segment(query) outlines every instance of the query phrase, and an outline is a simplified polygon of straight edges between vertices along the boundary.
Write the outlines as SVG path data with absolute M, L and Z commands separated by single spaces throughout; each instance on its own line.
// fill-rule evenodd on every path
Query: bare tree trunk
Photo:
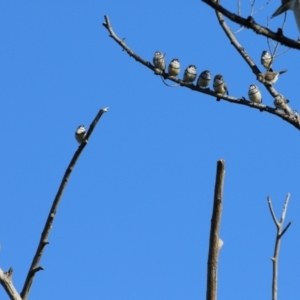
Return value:
M 217 167 L 215 187 L 213 209 L 211 223 L 210 239 L 209 246 L 208 262 L 207 269 L 207 285 L 206 300 L 217 300 L 217 272 L 218 260 L 219 252 L 224 242 L 219 238 L 219 232 L 221 217 L 222 209 L 223 189 L 225 173 L 225 161 L 220 159 L 217 163 Z

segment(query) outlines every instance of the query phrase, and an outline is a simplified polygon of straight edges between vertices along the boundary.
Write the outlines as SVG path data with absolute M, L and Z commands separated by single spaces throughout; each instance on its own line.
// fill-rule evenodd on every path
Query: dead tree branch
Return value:
M 216 10 L 216 14 L 220 24 L 226 35 L 234 47 L 246 62 L 249 66 L 254 74 L 257 76 L 260 72 L 260 71 L 257 66 L 251 58 L 247 52 L 244 47 L 242 47 L 235 37 L 234 35 L 226 23 L 221 13 L 217 11 Z M 279 94 L 278 93 L 274 88 L 274 87 L 267 84 L 264 84 L 265 87 L 274 99 L 274 97 Z
M 279 258 L 280 242 L 282 237 L 292 223 L 293 222 L 289 222 L 287 226 L 283 229 L 283 225 L 285 218 L 288 205 L 290 197 L 290 194 L 287 194 L 283 208 L 280 221 L 277 220 L 272 204 L 271 199 L 270 197 L 267 197 L 268 204 L 270 211 L 272 217 L 277 229 L 275 244 L 273 257 L 271 258 L 272 262 L 273 269 L 272 284 L 272 300 L 277 300 L 278 284 L 278 264 Z
M 21 298 L 24 300 L 28 299 L 29 292 L 35 275 L 38 271 L 43 270 L 43 267 L 39 266 L 39 263 L 41 259 L 46 245 L 49 244 L 48 239 L 54 220 L 61 198 L 70 176 L 78 159 L 80 155 L 84 149 L 87 143 L 89 138 L 102 115 L 107 112 L 108 108 L 100 109 L 100 110 L 94 119 L 89 128 L 85 138 L 84 142 L 80 144 L 67 168 L 63 177 L 60 185 L 54 200 L 48 216 L 43 230 L 41 236 L 37 249 L 27 275 L 21 294 Z
M 221 219 L 222 209 L 223 191 L 225 172 L 225 161 L 220 159 L 217 163 L 217 168 L 215 185 L 213 209 L 211 221 L 211 226 L 209 248 L 208 260 L 207 271 L 207 283 L 206 300 L 217 300 L 217 274 L 218 260 L 219 252 L 224 242 L 219 238 L 219 232 Z
M 258 24 L 254 21 L 253 17 L 249 16 L 248 18 L 244 18 L 227 10 L 217 2 L 213 0 L 201 0 L 205 3 L 214 9 L 218 11 L 232 21 L 245 27 L 248 28 L 252 29 L 255 33 L 259 34 L 278 42 L 288 47 L 300 50 L 300 43 L 284 36 L 281 28 L 279 28 L 277 32 L 274 32 L 267 28 Z
M 289 115 L 284 113 L 283 112 L 272 107 L 267 106 L 263 104 L 255 104 L 248 100 L 243 97 L 239 98 L 231 96 L 217 94 L 213 91 L 209 89 L 203 89 L 193 84 L 185 82 L 178 78 L 168 75 L 168 73 L 161 71 L 156 68 L 148 61 L 138 55 L 132 50 L 127 46 L 124 39 L 120 39 L 115 33 L 112 27 L 108 16 L 104 16 L 106 22 L 102 24 L 108 31 L 111 38 L 120 45 L 123 50 L 131 57 L 154 72 L 154 74 L 162 77 L 194 91 L 208 95 L 219 100 L 223 100 L 228 102 L 247 106 L 260 111 L 264 111 L 277 116 L 289 123 L 295 127 L 300 131 L 300 121 L 297 114 L 293 114 Z M 254 74 L 259 73 L 259 70 L 255 64 L 251 59 L 244 49 L 238 44 L 237 48 L 239 52 L 247 62 L 251 68 Z M 265 87 L 270 91 L 271 95 L 275 95 L 275 91 L 273 87 Z
M 14 286 L 12 282 L 12 278 L 13 270 L 11 267 L 7 272 L 3 272 L 2 268 L 1 270 L 0 268 L 0 283 L 3 287 L 7 294 L 11 300 L 22 300 L 22 299 L 17 291 Z

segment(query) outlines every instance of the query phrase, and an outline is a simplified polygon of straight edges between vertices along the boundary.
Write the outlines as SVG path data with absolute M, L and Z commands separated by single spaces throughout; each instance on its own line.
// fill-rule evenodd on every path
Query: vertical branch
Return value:
M 279 222 L 277 219 L 272 205 L 271 198 L 267 196 L 267 199 L 271 215 L 277 229 L 276 237 L 275 241 L 274 254 L 272 258 L 271 257 L 272 263 L 273 272 L 272 281 L 272 300 L 277 300 L 278 286 L 278 268 L 279 254 L 281 238 L 290 226 L 292 222 L 289 222 L 287 226 L 283 229 L 283 225 L 285 218 L 288 205 L 290 197 L 290 194 L 287 194 L 282 212 L 281 218 Z
M 207 283 L 206 300 L 217 300 L 217 269 L 219 252 L 224 242 L 219 238 L 219 232 L 221 217 L 222 209 L 223 189 L 225 173 L 225 161 L 220 159 L 217 163 L 217 168 L 215 185 L 213 209 L 211 221 L 211 226 L 209 248 L 208 260 L 207 271 Z

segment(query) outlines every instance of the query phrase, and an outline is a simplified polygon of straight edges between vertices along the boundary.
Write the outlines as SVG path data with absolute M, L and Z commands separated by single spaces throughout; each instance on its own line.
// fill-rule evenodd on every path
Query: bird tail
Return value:
M 290 5 L 289 1 L 282 1 L 283 4 L 272 14 L 271 18 L 275 17 L 283 13 L 284 12 L 286 12 L 289 8 L 289 3 Z
M 287 115 L 291 115 L 292 114 L 292 110 L 291 109 L 287 104 L 285 108 L 284 107 L 284 111 Z
M 287 69 L 280 71 L 279 74 L 282 74 L 288 71 Z

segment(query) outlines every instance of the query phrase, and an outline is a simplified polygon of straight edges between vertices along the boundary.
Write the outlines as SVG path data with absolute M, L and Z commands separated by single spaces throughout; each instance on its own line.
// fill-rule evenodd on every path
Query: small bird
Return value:
M 188 82 L 193 82 L 196 78 L 197 74 L 197 70 L 195 65 L 189 65 L 186 69 L 184 73 L 183 81 Z
M 271 67 L 273 58 L 272 58 L 271 54 L 264 50 L 261 55 L 261 63 L 268 71 L 272 71 Z
M 296 21 L 299 32 L 300 32 L 300 0 L 281 0 L 281 6 L 272 14 L 271 18 L 275 17 L 287 11 L 287 10 L 291 10 L 294 12 L 294 16 Z
M 176 59 L 173 59 L 170 63 L 168 67 L 168 72 L 169 76 L 177 76 L 180 72 L 180 64 L 179 60 L 175 58 Z
M 211 74 L 210 71 L 206 70 L 202 72 L 199 76 L 197 82 L 197 86 L 198 86 L 202 88 L 204 88 L 208 86 L 210 82 L 211 78 Z
M 215 92 L 224 95 L 226 92 L 227 96 L 229 93 L 226 83 L 225 83 L 222 75 L 219 74 L 214 77 L 213 87 Z
M 288 71 L 286 70 L 285 70 L 278 72 L 274 72 L 268 71 L 265 73 L 259 73 L 257 76 L 257 80 L 263 83 L 265 83 L 271 85 L 275 83 L 278 80 L 279 76 L 280 75 Z
M 287 103 L 289 103 L 289 99 L 288 101 L 283 95 L 279 94 L 275 96 L 274 104 L 277 109 L 279 109 L 283 110 L 286 114 L 290 115 L 292 114 L 292 110 L 291 109 Z
M 251 102 L 258 104 L 261 104 L 262 102 L 262 98 L 261 93 L 257 86 L 253 84 L 252 83 L 249 87 L 248 93 L 249 99 L 250 97 Z
M 86 130 L 84 126 L 85 125 L 80 125 L 75 132 L 75 137 L 77 141 L 77 142 L 81 144 L 84 140 L 86 136 Z
M 156 51 L 154 54 L 153 61 L 154 66 L 158 69 L 164 71 L 165 69 L 165 65 L 166 65 L 165 61 L 165 57 L 160 51 Z

